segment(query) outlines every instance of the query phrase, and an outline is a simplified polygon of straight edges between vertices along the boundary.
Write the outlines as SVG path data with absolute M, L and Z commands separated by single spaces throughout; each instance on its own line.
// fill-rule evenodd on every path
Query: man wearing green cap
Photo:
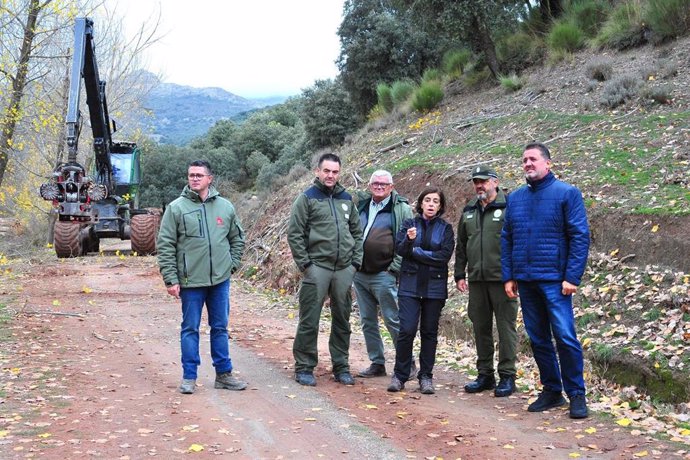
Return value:
M 498 177 L 495 171 L 484 165 L 473 167 L 470 179 L 473 183 L 477 200 L 464 208 L 458 226 L 454 277 L 458 291 L 469 292 L 468 314 L 473 326 L 477 355 L 478 378 L 464 386 L 465 392 L 472 393 L 493 389 L 495 397 L 507 397 L 515 391 L 516 353 L 518 339 L 516 323 L 518 307 L 517 300 L 507 296 L 502 280 L 501 263 L 501 237 L 506 205 L 506 196 L 498 186 Z M 498 372 L 500 379 L 497 386 L 494 373 L 494 355 L 493 320 L 495 315 L 498 334 Z

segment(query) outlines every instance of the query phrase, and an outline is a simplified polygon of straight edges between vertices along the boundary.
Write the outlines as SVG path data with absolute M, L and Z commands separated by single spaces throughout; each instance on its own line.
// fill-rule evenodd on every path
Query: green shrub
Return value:
M 639 46 L 646 42 L 646 34 L 640 5 L 636 2 L 623 2 L 616 7 L 602 27 L 595 40 L 596 45 L 622 50 Z
M 367 121 L 373 121 L 381 118 L 385 116 L 387 112 L 380 104 L 376 104 L 370 111 L 367 116 Z
M 640 92 L 640 96 L 646 100 L 655 102 L 659 104 L 667 104 L 671 102 L 672 98 L 671 94 L 673 90 L 671 86 L 667 85 L 663 85 L 659 86 L 651 87 L 646 85 Z
M 590 78 L 599 81 L 605 81 L 610 79 L 613 73 L 613 69 L 611 63 L 607 59 L 601 58 L 595 58 L 586 64 L 586 75 Z
M 548 55 L 547 62 L 548 66 L 552 66 L 564 61 L 570 63 L 574 61 L 574 54 L 566 50 L 560 49 L 555 50 L 551 50 Z
M 400 80 L 394 82 L 391 87 L 392 96 L 393 102 L 395 106 L 399 106 L 407 102 L 411 95 L 415 92 L 416 84 L 409 80 Z
M 428 81 L 422 83 L 418 89 L 414 93 L 412 100 L 412 107 L 416 110 L 421 112 L 428 111 L 436 107 L 443 98 L 444 94 L 441 85 L 438 81 Z
M 470 88 L 474 88 L 479 86 L 483 83 L 487 82 L 492 81 L 492 76 L 489 69 L 486 67 L 479 68 L 481 69 L 474 68 L 469 71 L 464 75 L 463 82 L 466 86 Z
M 603 106 L 610 108 L 614 108 L 624 103 L 628 100 L 638 95 L 638 92 L 642 82 L 639 76 L 635 74 L 625 74 L 608 81 L 604 86 L 600 100 Z
M 538 5 L 528 7 L 526 12 L 521 15 L 522 19 L 520 23 L 520 30 L 536 36 L 545 36 L 548 32 L 551 25 L 551 20 L 543 15 Z M 537 2 L 529 2 L 532 3 L 539 3 Z
M 517 33 L 505 36 L 497 42 L 497 56 L 503 68 L 510 72 L 518 72 L 532 66 L 542 62 L 545 55 L 545 46 L 543 40 L 536 36 L 523 32 L 517 32 Z
M 595 37 L 598 32 L 606 20 L 609 7 L 608 3 L 603 0 L 578 0 L 572 2 L 566 9 L 565 15 L 588 37 Z
M 430 69 L 425 70 L 422 76 L 422 82 L 439 81 L 440 81 L 441 77 L 441 73 L 438 69 L 432 68 Z
M 442 67 L 447 76 L 457 77 L 463 74 L 465 69 L 470 61 L 472 55 L 470 51 L 466 49 L 459 50 L 451 50 L 445 53 L 442 60 Z
M 678 67 L 679 67 L 677 63 L 673 61 L 663 61 L 660 65 L 660 71 L 659 73 L 662 79 L 669 79 L 678 76 Z
M 648 1 L 643 13 L 644 17 L 644 22 L 648 24 L 652 31 L 657 35 L 658 39 L 662 41 L 682 36 L 690 32 L 690 0 L 648 0 Z
M 514 92 L 520 90 L 524 85 L 524 79 L 517 76 L 514 72 L 508 76 L 499 76 L 499 80 L 502 87 L 508 92 Z
M 582 31 L 574 24 L 569 22 L 558 22 L 553 27 L 547 37 L 547 42 L 551 50 L 558 51 L 566 51 L 571 52 L 580 49 L 584 44 L 584 39 Z
M 378 84 L 376 89 L 378 104 L 379 106 L 389 113 L 393 110 L 394 105 L 392 95 L 392 90 L 390 86 L 384 83 Z

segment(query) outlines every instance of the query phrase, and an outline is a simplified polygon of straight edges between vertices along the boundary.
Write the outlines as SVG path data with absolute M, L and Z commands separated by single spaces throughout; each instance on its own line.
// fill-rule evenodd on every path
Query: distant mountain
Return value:
M 145 122 L 146 128 L 158 142 L 166 144 L 183 145 L 195 138 L 205 134 L 217 121 L 225 119 L 243 119 L 240 114 L 283 102 L 287 98 L 283 97 L 264 98 L 255 100 L 246 99 L 219 88 L 197 88 L 170 83 L 157 83 L 145 102 L 145 107 L 152 114 L 152 118 Z

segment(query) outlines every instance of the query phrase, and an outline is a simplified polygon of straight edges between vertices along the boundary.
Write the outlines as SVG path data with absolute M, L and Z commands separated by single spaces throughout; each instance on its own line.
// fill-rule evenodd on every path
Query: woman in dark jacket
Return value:
M 434 187 L 428 187 L 419 196 L 416 203 L 417 217 L 405 220 L 396 237 L 396 252 L 402 256 L 398 294 L 400 329 L 396 347 L 396 359 L 394 371 L 388 391 L 395 392 L 402 390 L 409 377 L 412 361 L 413 343 L 419 323 L 421 340 L 419 379 L 421 394 L 433 394 L 434 390 L 432 377 L 437 344 L 438 328 L 441 311 L 447 299 L 448 265 L 454 249 L 455 240 L 452 226 L 440 217 L 444 213 L 446 205 L 445 197 L 441 189 Z

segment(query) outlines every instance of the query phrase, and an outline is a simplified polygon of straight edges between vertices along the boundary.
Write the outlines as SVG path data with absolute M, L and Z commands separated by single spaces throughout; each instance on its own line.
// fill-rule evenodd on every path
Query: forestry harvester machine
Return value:
M 98 252 L 100 238 L 118 238 L 131 241 L 132 250 L 140 254 L 153 254 L 156 250 L 156 237 L 160 219 L 159 213 L 145 209 L 137 209 L 139 204 L 139 187 L 141 179 L 140 152 L 134 142 L 113 142 L 112 135 L 116 129 L 109 117 L 105 89 L 105 81 L 100 80 L 96 58 L 93 34 L 93 21 L 87 18 L 77 18 L 74 31 L 74 51 L 71 69 L 67 116 L 66 120 L 68 159 L 56 167 L 49 182 L 40 186 L 40 197 L 53 202 L 58 217 L 54 227 L 54 247 L 58 258 L 82 256 L 89 252 Z M 83 79 L 93 138 L 94 164 L 90 174 L 77 160 L 78 144 L 82 121 L 79 106 Z

